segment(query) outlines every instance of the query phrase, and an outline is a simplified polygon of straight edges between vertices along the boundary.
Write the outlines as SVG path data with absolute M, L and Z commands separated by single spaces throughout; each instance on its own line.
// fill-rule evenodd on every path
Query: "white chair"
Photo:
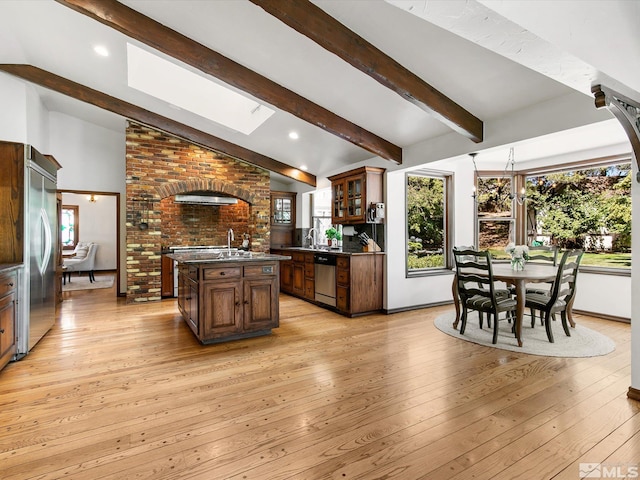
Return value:
M 75 256 L 63 259 L 63 264 L 65 268 L 65 272 L 70 283 L 71 279 L 71 272 L 75 271 L 80 272 L 86 271 L 89 275 L 89 279 L 91 283 L 95 281 L 94 273 L 96 252 L 98 248 L 98 244 L 94 243 L 79 243 L 75 250 Z

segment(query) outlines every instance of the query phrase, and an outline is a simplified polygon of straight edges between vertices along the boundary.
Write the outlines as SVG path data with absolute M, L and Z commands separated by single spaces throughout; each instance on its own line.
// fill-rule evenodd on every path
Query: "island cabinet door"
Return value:
M 255 278 L 245 278 L 244 285 L 244 331 L 254 331 L 279 327 L 278 296 L 278 281 L 276 276 L 270 277 L 266 276 Z
M 240 332 L 242 331 L 242 298 L 241 281 L 232 281 L 228 282 L 203 282 L 202 299 L 203 303 L 201 312 L 200 323 L 202 328 L 200 340 L 205 340 Z

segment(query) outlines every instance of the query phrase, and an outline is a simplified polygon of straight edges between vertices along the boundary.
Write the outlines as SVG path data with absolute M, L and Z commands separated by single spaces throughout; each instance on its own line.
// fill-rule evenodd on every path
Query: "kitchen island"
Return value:
M 185 321 L 202 344 L 208 344 L 269 334 L 272 329 L 279 327 L 279 261 L 290 260 L 289 256 L 238 251 L 224 251 L 174 253 L 167 255 L 178 263 L 178 307 Z

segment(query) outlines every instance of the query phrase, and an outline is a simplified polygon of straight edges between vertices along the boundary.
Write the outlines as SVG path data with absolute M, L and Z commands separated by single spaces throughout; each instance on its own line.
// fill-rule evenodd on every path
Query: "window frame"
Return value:
M 79 242 L 79 230 L 80 230 L 79 226 L 80 221 L 79 210 L 79 205 L 62 205 L 61 210 L 61 217 L 62 217 L 64 210 L 70 210 L 74 212 L 74 222 L 75 220 L 74 226 L 73 245 L 62 245 L 62 250 L 74 250 Z
M 632 163 L 633 159 L 630 155 L 626 154 L 577 161 L 555 166 L 549 166 L 518 170 L 514 174 L 514 180 L 517 185 L 526 185 L 526 178 L 531 176 L 542 175 L 552 173 L 559 173 L 607 166 L 615 164 Z M 631 268 L 601 267 L 581 264 L 579 268 L 580 272 L 628 277 L 631 277 Z M 516 235 L 517 243 L 526 242 L 527 238 L 525 206 L 522 206 L 522 213 L 516 217 Z
M 455 176 L 454 172 L 426 169 L 421 169 L 410 171 L 405 173 L 404 185 L 405 189 L 405 237 L 404 241 L 405 247 L 404 259 L 405 263 L 405 278 L 423 277 L 444 274 L 442 273 L 450 274 L 453 267 L 453 260 L 451 252 L 453 244 L 453 240 L 454 234 L 453 230 L 454 222 L 454 194 Z M 410 235 L 409 236 L 408 214 L 409 210 L 408 199 L 408 181 L 411 176 L 416 176 L 443 179 L 443 191 L 444 208 L 443 206 L 444 236 L 443 254 L 444 256 L 444 266 L 438 267 L 415 269 L 409 269 L 408 264 L 408 257 L 409 253 L 408 246 Z

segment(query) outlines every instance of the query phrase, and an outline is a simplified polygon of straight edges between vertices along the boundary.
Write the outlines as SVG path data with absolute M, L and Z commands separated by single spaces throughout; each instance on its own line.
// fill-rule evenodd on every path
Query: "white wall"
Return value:
M 126 146 L 125 123 L 123 119 L 121 131 L 115 131 L 56 112 L 51 112 L 49 116 L 50 122 L 50 143 L 52 152 L 62 167 L 58 175 L 58 190 L 75 190 L 120 193 L 120 232 L 126 231 L 125 193 L 126 189 Z M 123 232 L 120 244 L 120 267 L 121 293 L 126 292 L 126 239 Z M 103 257 L 100 250 L 97 255 L 102 258 L 99 269 L 114 269 L 110 263 L 101 263 L 109 257 Z M 116 221 L 110 217 L 103 222 L 107 228 L 116 231 Z M 86 241 L 83 230 L 81 230 L 81 240 Z M 108 198 L 115 203 L 115 197 L 103 197 Z M 95 239 L 96 243 L 101 243 L 100 239 Z
M 121 131 L 115 131 L 98 126 L 58 112 L 51 112 L 49 116 L 50 122 L 50 142 L 52 152 L 63 168 L 59 171 L 58 180 L 58 188 L 68 190 L 81 190 L 119 192 L 124 196 L 126 188 L 126 166 L 125 162 L 126 148 L 125 125 L 123 120 Z
M 93 242 L 99 245 L 96 255 L 96 261 L 95 270 L 115 270 L 117 259 L 117 233 L 115 228 L 116 222 L 116 197 L 108 195 L 95 195 L 96 202 L 89 202 L 88 195 L 68 193 L 62 193 L 63 205 L 77 205 L 79 210 L 79 241 L 86 242 Z
M 27 143 L 27 132 L 26 85 L 13 77 L 0 72 L 0 103 L 2 107 L 0 110 L 0 140 L 12 142 Z

